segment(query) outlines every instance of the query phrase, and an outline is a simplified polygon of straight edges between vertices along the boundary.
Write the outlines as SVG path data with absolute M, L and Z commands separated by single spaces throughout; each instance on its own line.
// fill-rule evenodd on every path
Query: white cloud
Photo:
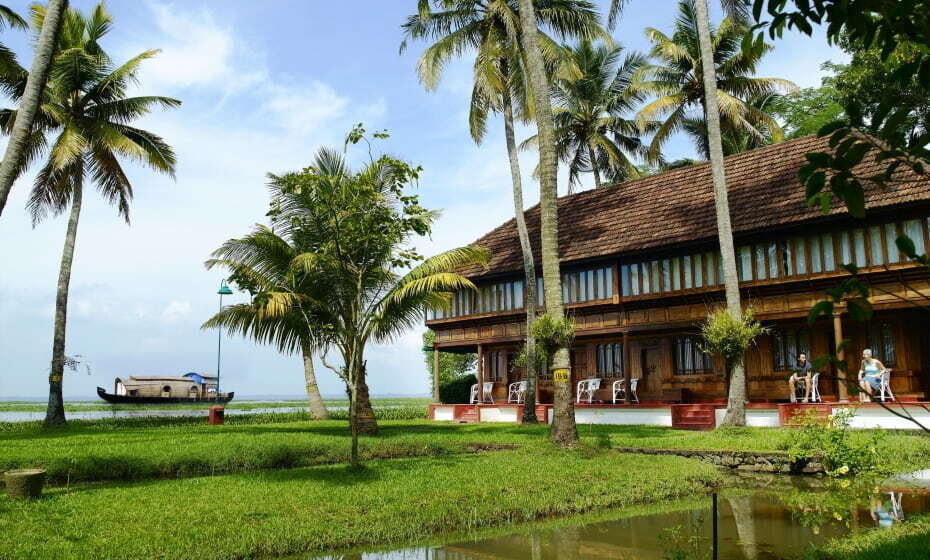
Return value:
M 176 322 L 183 317 L 189 315 L 191 311 L 191 303 L 188 301 L 184 301 L 172 300 L 164 309 L 161 314 L 163 320 L 168 323 L 172 323 Z
M 263 88 L 263 96 L 267 99 L 262 108 L 272 115 L 278 125 L 295 134 L 302 135 L 312 132 L 329 120 L 343 115 L 349 102 L 348 98 L 341 96 L 331 87 L 319 81 L 312 81 L 304 86 L 289 86 L 271 83 Z

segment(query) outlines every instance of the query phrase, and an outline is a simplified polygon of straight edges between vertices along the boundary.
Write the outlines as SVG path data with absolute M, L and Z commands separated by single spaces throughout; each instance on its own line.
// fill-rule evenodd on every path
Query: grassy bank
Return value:
M 567 452 L 543 449 L 372 462 L 362 472 L 350 472 L 343 466 L 322 466 L 281 471 L 157 481 L 134 484 L 53 489 L 45 499 L 31 503 L 0 501 L 0 559 L 108 559 L 139 558 L 216 559 L 265 557 L 368 545 L 407 544 L 444 532 L 465 531 L 690 495 L 704 490 L 720 476 L 709 466 L 676 457 L 647 457 L 588 451 Z
M 271 413 L 252 416 L 230 417 L 226 426 L 207 426 L 202 418 L 153 418 L 71 422 L 66 428 L 46 429 L 37 424 L 0 426 L 0 470 L 29 467 L 46 468 L 54 484 L 82 482 L 192 476 L 289 468 L 345 462 L 349 443 L 345 421 L 308 421 L 305 413 Z M 469 453 L 477 449 L 505 445 L 533 449 L 546 447 L 547 426 L 522 427 L 504 424 L 455 425 L 417 420 L 389 420 L 382 417 L 380 435 L 361 439 L 361 453 L 365 460 Z M 727 449 L 753 451 L 776 451 L 788 444 L 794 431 L 757 428 L 708 432 L 694 432 L 644 426 L 578 426 L 584 443 L 595 447 L 630 446 L 696 449 Z M 911 435 L 893 435 L 883 444 L 882 455 L 902 471 L 930 466 L 930 438 Z M 406 409 L 379 410 L 383 416 L 402 415 Z M 423 410 L 409 409 L 409 413 L 422 418 Z
M 813 551 L 806 556 L 804 560 L 926 560 L 930 555 L 930 515 L 922 515 L 886 529 L 877 529 L 839 539 L 827 546 Z

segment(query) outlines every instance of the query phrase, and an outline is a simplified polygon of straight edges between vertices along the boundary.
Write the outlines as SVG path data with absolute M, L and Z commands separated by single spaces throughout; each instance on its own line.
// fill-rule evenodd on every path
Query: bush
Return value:
M 830 416 L 828 423 L 814 413 L 799 415 L 801 429 L 788 448 L 788 453 L 791 460 L 808 459 L 820 456 L 828 475 L 837 476 L 859 473 L 891 474 L 895 467 L 889 463 L 883 462 L 880 451 L 887 436 L 886 432 L 877 430 L 866 433 L 853 434 L 850 428 L 850 421 L 855 412 L 852 408 L 845 408 Z
M 477 379 L 475 375 L 468 375 L 457 377 L 447 381 L 440 382 L 440 401 L 445 404 L 464 404 L 469 402 L 470 398 L 470 392 L 472 385 L 477 384 Z
M 701 331 L 704 343 L 701 349 L 705 354 L 722 356 L 729 369 L 734 364 L 739 363 L 747 349 L 754 339 L 766 331 L 755 319 L 751 309 L 747 310 L 742 317 L 738 319 L 730 315 L 726 309 L 719 309 L 710 315 L 701 326 Z

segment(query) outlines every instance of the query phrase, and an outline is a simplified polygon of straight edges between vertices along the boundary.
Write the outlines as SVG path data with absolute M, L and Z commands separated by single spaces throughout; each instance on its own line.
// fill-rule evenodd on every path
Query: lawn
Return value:
M 250 558 L 356 547 L 402 545 L 430 540 L 452 532 L 464 532 L 636 504 L 653 504 L 700 493 L 721 481 L 719 471 L 691 459 L 620 454 L 608 448 L 624 446 L 767 451 L 783 449 L 796 431 L 754 428 L 695 433 L 647 426 L 579 426 L 583 447 L 574 451 L 557 451 L 546 441 L 548 427 L 505 424 L 456 425 L 418 420 L 380 420 L 380 433 L 360 440 L 366 469 L 354 473 L 345 466 L 349 442 L 345 420 L 308 421 L 304 413 L 272 413 L 230 418 L 225 426 L 206 426 L 202 418 L 153 418 L 74 422 L 63 428 L 45 429 L 37 424 L 0 424 L 0 470 L 38 465 L 47 469 L 53 481 L 42 500 L 25 504 L 0 499 L 0 558 Z M 911 468 L 930 466 L 930 439 L 912 435 L 890 435 L 880 453 Z M 382 409 L 383 415 L 413 414 L 413 409 Z
M 930 515 L 923 515 L 911 519 L 902 524 L 897 524 L 890 528 L 873 530 L 836 540 L 827 546 L 811 551 L 804 560 L 926 560 L 930 555 Z
M 65 413 L 91 411 L 127 411 L 150 410 L 206 410 L 213 405 L 209 403 L 197 404 L 148 404 L 144 405 L 132 404 L 110 404 L 97 400 L 95 401 L 69 401 L 65 403 Z M 227 410 L 244 410 L 294 408 L 307 407 L 307 399 L 286 399 L 284 400 L 234 400 L 224 405 Z M 431 402 L 431 398 L 405 397 L 381 398 L 372 399 L 372 406 L 377 407 L 416 406 L 425 406 Z M 45 412 L 46 404 L 42 402 L 26 401 L 0 401 L 0 412 Z M 323 403 L 328 407 L 339 409 L 348 407 L 348 399 L 342 398 L 326 398 Z
M 560 451 L 542 448 L 409 459 L 371 461 L 365 469 L 355 473 L 340 465 L 115 485 L 96 485 L 51 489 L 43 499 L 35 502 L 0 501 L 0 559 L 94 559 L 147 558 L 214 559 L 265 557 L 368 545 L 398 545 L 425 540 L 439 533 L 464 531 L 668 499 L 704 491 L 720 477 L 714 468 L 683 458 L 624 455 L 608 451 Z
M 0 470 L 28 467 L 44 467 L 55 484 L 112 480 L 126 481 L 162 477 L 177 477 L 244 472 L 339 463 L 347 460 L 348 444 L 346 421 L 307 421 L 304 413 L 270 414 L 229 418 L 225 426 L 207 426 L 202 418 L 154 418 L 74 422 L 64 428 L 47 430 L 36 424 L 0 424 Z M 360 440 L 363 460 L 470 453 L 477 449 L 510 446 L 532 449 L 546 446 L 547 426 L 520 426 L 505 424 L 456 425 L 417 420 L 380 420 L 381 434 Z M 753 428 L 700 432 L 645 426 L 578 426 L 583 442 L 593 447 L 642 447 L 768 451 L 784 449 L 795 432 L 789 430 Z M 890 435 L 881 453 L 905 470 L 930 467 L 930 438 L 913 435 Z M 382 409 L 380 415 L 420 415 L 418 409 Z

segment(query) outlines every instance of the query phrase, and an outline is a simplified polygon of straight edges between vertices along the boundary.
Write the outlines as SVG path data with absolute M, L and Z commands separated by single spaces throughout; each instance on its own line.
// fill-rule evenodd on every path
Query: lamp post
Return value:
M 216 399 L 218 403 L 220 399 L 220 382 L 221 360 L 221 351 L 222 327 L 220 326 L 218 330 L 217 363 Z M 217 293 L 219 296 L 219 311 L 222 312 L 222 301 L 224 295 L 230 295 L 233 293 L 227 284 L 225 279 L 223 279 Z

